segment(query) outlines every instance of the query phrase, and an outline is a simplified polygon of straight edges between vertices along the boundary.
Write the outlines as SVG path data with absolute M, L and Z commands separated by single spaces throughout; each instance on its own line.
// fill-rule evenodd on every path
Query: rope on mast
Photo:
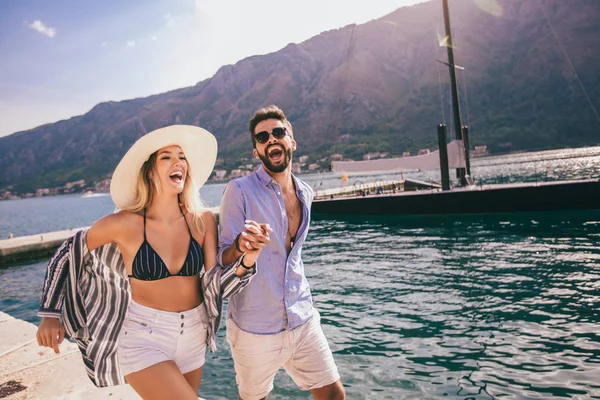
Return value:
M 339 130 L 341 123 L 343 103 L 343 97 L 345 93 L 346 88 L 349 74 L 350 66 L 350 61 L 353 51 L 355 41 L 355 37 L 356 23 L 352 27 L 345 61 L 343 77 L 342 82 L 340 86 L 340 94 L 338 100 L 338 105 L 335 118 L 336 124 L 334 129 L 334 133 L 335 137 L 334 140 L 333 153 L 336 154 L 336 145 L 339 138 Z
M 576 79 L 588 102 L 591 108 L 600 123 L 600 115 L 596 109 L 582 82 L 581 81 L 569 56 L 561 42 L 541 0 L 538 0 L 537 3 L 541 10 L 556 40 Z

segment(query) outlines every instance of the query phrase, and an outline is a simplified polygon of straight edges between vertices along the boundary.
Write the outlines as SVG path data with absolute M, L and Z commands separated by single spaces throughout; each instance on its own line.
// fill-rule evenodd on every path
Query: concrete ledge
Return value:
M 0 385 L 10 381 L 14 381 L 25 388 L 6 397 L 10 400 L 33 399 L 84 399 L 88 400 L 119 399 L 141 399 L 129 385 L 125 385 L 103 388 L 98 388 L 93 385 L 86 374 L 79 350 L 75 344 L 65 340 L 60 347 L 61 354 L 56 355 L 52 349 L 39 346 L 35 338 L 37 327 L 33 324 L 14 318 L 4 313 L 0 312 L 0 370 Z
M 25 236 L 8 239 L 0 240 L 0 265 L 11 264 L 27 260 L 31 260 L 51 255 L 65 240 L 83 227 L 66 230 L 43 233 L 35 235 Z
M 85 227 L 80 227 L 61 231 L 42 233 L 34 235 L 24 236 L 8 239 L 0 240 L 0 266 L 5 266 L 30 260 L 33 260 L 50 257 L 54 252 L 66 239 Z M 215 207 L 210 209 L 216 217 L 218 224 L 219 212 L 219 208 Z

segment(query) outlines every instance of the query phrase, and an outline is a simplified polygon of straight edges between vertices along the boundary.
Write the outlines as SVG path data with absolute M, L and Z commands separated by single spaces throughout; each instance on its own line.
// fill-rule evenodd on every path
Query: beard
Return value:
M 266 153 L 267 149 L 265 149 L 265 155 L 258 153 L 259 157 L 266 169 L 274 173 L 279 173 L 285 171 L 289 165 L 292 159 L 292 149 L 284 149 L 283 154 L 283 159 L 280 165 L 274 165 Z

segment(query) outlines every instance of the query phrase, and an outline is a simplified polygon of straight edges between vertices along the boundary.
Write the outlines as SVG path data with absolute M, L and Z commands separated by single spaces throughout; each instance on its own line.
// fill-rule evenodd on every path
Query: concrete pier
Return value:
M 141 399 L 129 385 L 101 388 L 94 386 L 86 374 L 80 353 L 76 345 L 66 340 L 60 346 L 60 354 L 55 354 L 52 349 L 39 346 L 36 339 L 37 326 L 33 324 L 14 318 L 5 313 L 0 312 L 0 384 L 0 397 L 10 400 L 33 399 L 75 399 L 96 400 L 111 399 L 118 400 Z
M 83 227 L 72 229 L 38 234 L 34 235 L 18 237 L 9 239 L 0 240 L 0 266 L 51 256 L 53 253 L 65 240 Z
M 75 234 L 79 230 L 87 228 L 85 227 L 80 227 L 71 229 L 26 236 L 17 237 L 9 239 L 0 240 L 0 267 L 27 261 L 45 258 L 49 258 L 60 245 L 69 237 Z M 210 209 L 213 213 L 218 221 L 219 208 L 215 207 Z

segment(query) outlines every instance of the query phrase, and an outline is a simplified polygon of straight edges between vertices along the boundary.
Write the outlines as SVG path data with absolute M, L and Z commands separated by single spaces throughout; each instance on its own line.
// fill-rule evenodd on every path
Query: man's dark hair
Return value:
M 289 136 L 293 139 L 293 134 L 292 125 L 286 117 L 284 113 L 280 108 L 275 105 L 271 105 L 257 110 L 249 122 L 249 126 L 250 134 L 252 139 L 253 147 L 256 148 L 256 141 L 254 136 L 255 134 L 254 130 L 259 123 L 265 120 L 272 119 L 276 119 L 280 121 L 287 127 Z

